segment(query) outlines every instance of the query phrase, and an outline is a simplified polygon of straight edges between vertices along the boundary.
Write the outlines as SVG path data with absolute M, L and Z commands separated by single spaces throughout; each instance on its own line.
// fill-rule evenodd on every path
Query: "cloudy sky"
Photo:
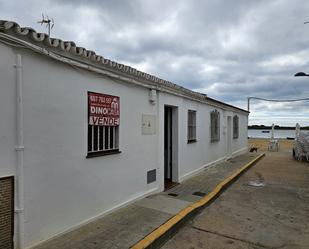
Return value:
M 142 70 L 191 89 L 205 93 L 209 96 L 243 108 L 247 106 L 247 96 L 254 96 L 273 99 L 282 99 L 309 98 L 309 77 L 292 77 L 297 71 L 309 72 L 309 24 L 303 24 L 309 20 L 309 0 L 303 0 L 178 0 L 86 0 L 59 0 L 47 1 L 29 0 L 25 1 L 15 0 L 0 0 L 0 19 L 17 21 L 21 26 L 30 26 L 42 32 L 46 32 L 45 28 L 37 24 L 42 12 L 54 18 L 55 26 L 52 32 L 52 36 L 66 40 L 73 40 L 79 45 L 93 50 L 107 58 L 130 65 Z M 251 104 L 250 124 L 265 124 L 294 125 L 297 121 L 302 125 L 309 125 L 309 101 L 290 103 L 270 103 L 253 100 Z

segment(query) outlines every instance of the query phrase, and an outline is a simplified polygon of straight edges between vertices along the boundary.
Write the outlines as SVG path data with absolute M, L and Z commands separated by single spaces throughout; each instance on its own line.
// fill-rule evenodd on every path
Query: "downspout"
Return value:
M 16 203 L 15 212 L 17 215 L 17 230 L 15 235 L 16 247 L 18 249 L 24 249 L 24 197 L 23 166 L 24 148 L 23 125 L 23 115 L 22 82 L 22 68 L 21 55 L 17 53 L 16 58 L 16 66 L 15 64 L 16 72 L 16 121 L 17 143 L 16 150 L 17 156 L 16 179 Z

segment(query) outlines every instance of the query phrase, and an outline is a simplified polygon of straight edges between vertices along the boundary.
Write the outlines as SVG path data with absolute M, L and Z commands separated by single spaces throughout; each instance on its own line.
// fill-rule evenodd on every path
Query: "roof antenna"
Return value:
M 43 12 L 42 15 L 42 20 L 37 22 L 41 24 L 41 25 L 46 24 L 46 26 L 48 29 L 48 35 L 50 36 L 51 29 L 53 29 L 54 25 L 54 19 L 52 18 L 50 19 L 47 15 L 45 19 Z

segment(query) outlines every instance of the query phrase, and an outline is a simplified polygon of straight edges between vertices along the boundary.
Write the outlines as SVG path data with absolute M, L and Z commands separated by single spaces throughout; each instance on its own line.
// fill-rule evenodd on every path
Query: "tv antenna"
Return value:
M 37 22 L 41 24 L 41 25 L 46 24 L 46 26 L 48 29 L 48 35 L 50 36 L 51 29 L 53 29 L 54 25 L 54 20 L 53 18 L 49 18 L 46 14 L 46 18 L 42 12 L 42 20 Z

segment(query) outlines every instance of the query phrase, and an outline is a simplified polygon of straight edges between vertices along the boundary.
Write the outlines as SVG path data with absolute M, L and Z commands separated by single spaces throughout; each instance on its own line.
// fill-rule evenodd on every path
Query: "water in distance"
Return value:
M 271 130 L 252 129 L 248 129 L 248 137 L 253 138 L 271 138 Z M 287 137 L 291 138 L 295 138 L 295 130 L 274 130 L 274 137 L 277 138 L 282 138 L 286 139 Z

